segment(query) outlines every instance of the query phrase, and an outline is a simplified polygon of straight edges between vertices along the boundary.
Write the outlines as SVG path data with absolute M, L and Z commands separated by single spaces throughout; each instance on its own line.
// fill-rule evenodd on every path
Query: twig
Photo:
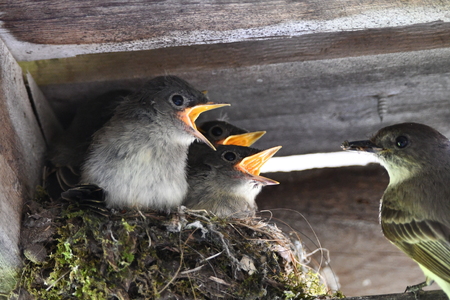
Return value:
M 208 224 L 208 229 L 216 234 L 220 239 L 224 248 L 225 248 L 227 255 L 236 265 L 237 266 L 239 265 L 239 261 L 233 256 L 228 246 L 228 244 L 225 240 L 224 235 L 220 232 L 216 230 L 213 228 L 213 224 Z
M 46 291 L 48 291 L 55 286 L 56 283 L 58 282 L 67 275 L 70 271 L 69 269 L 67 272 L 66 272 L 55 281 L 48 287 L 47 286 Z
M 174 280 L 178 277 L 178 273 L 179 274 L 183 264 L 184 254 L 184 248 L 181 242 L 181 230 L 180 233 L 179 237 L 180 253 L 180 262 L 179 267 L 169 282 L 159 291 L 156 293 L 160 294 L 171 285 Z M 186 242 L 187 244 L 187 241 Z

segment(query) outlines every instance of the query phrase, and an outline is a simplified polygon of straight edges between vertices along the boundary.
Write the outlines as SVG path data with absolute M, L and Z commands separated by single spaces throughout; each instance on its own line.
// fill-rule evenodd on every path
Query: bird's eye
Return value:
M 218 137 L 222 135 L 223 133 L 222 127 L 221 129 L 219 126 L 216 126 L 211 129 L 211 134 L 214 136 Z
M 408 138 L 404 136 L 400 136 L 396 138 L 396 146 L 399 148 L 406 148 L 404 147 L 408 146 L 409 142 Z
M 182 106 L 184 103 L 184 99 L 181 95 L 175 94 L 177 95 L 173 95 L 171 98 L 172 103 L 176 106 Z
M 223 154 L 223 158 L 228 161 L 234 161 L 236 158 L 236 154 L 232 152 L 228 151 Z

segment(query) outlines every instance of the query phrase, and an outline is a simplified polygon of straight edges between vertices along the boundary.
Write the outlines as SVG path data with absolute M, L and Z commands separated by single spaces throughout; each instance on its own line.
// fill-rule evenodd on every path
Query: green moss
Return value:
M 122 218 L 122 225 L 123 225 L 125 230 L 128 232 L 133 232 L 135 229 L 136 225 L 132 225 L 128 223 L 125 219 Z

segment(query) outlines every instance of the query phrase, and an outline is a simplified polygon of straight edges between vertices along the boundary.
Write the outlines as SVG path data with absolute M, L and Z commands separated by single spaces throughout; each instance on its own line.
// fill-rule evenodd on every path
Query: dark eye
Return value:
M 223 133 L 222 127 L 221 129 L 219 126 L 216 126 L 211 129 L 211 134 L 214 136 L 218 137 L 222 135 Z
M 236 154 L 232 152 L 228 151 L 223 154 L 223 158 L 228 161 L 234 161 L 236 158 Z
M 176 106 L 182 106 L 184 103 L 184 98 L 180 95 L 173 95 L 171 98 L 172 103 Z
M 409 141 L 407 137 L 404 136 L 400 136 L 396 138 L 396 146 L 399 148 L 405 148 L 409 143 Z

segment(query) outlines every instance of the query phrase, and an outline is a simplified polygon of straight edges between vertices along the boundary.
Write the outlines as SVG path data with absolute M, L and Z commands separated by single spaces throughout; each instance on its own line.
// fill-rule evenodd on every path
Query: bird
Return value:
M 221 145 L 217 146 L 217 151 L 212 151 L 206 147 L 199 146 L 195 155 L 190 151 L 188 161 L 188 180 L 189 188 L 185 199 L 183 205 L 192 210 L 206 210 L 221 218 L 243 218 L 254 215 L 257 208 L 255 198 L 259 193 L 263 186 L 280 184 L 276 181 L 259 175 L 261 167 L 282 147 L 274 147 L 263 151 L 248 147 L 232 145 Z
M 267 132 L 265 131 L 248 132 L 247 130 L 238 127 L 225 121 L 219 120 L 214 120 L 205 122 L 198 126 L 200 132 L 214 145 L 233 145 L 244 146 L 249 147 L 263 136 Z
M 187 191 L 186 170 L 188 147 L 197 138 L 215 150 L 213 145 L 198 130 L 194 121 L 204 111 L 230 105 L 209 103 L 205 94 L 196 89 L 186 81 L 176 76 L 159 76 L 149 81 L 139 90 L 121 99 L 114 109 L 109 119 L 93 134 L 81 163 L 81 178 L 79 184 L 88 186 L 97 185 L 105 191 L 104 200 L 109 208 L 126 208 L 149 209 L 168 211 L 180 205 Z M 102 112 L 101 108 L 96 111 L 90 111 L 91 117 Z
M 380 129 L 373 137 L 368 140 L 350 142 L 346 141 L 341 145 L 344 150 L 372 152 L 376 155 L 389 174 L 389 183 L 381 199 L 380 212 L 380 222 L 384 236 L 418 264 L 426 276 L 426 281 L 407 290 L 416 291 L 422 287 L 436 282 L 450 299 L 450 148 L 450 143 L 448 139 L 436 130 L 424 124 L 412 123 L 402 123 Z

